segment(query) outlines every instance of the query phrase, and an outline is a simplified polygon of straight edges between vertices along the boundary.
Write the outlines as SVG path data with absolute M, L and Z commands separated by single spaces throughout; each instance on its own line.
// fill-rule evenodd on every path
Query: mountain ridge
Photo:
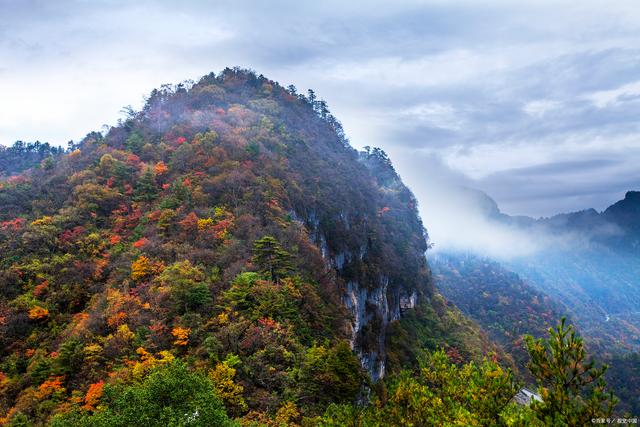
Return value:
M 142 110 L 134 113 L 104 134 L 93 132 L 46 167 L 36 167 L 0 183 L 0 314 L 0 384 L 6 391 L 0 398 L 4 421 L 23 418 L 44 423 L 60 411 L 93 411 L 101 389 L 134 382 L 154 368 L 175 360 L 188 361 L 194 368 L 206 371 L 214 384 L 227 384 L 218 393 L 232 416 L 270 416 L 293 401 L 303 416 L 317 416 L 331 403 L 350 403 L 390 372 L 417 365 L 420 353 L 444 347 L 470 361 L 497 349 L 477 327 L 444 301 L 434 288 L 425 253 L 429 243 L 412 193 L 403 185 L 383 150 L 371 149 L 359 152 L 350 147 L 339 122 L 311 90 L 305 96 L 255 73 L 237 68 L 205 76 L 197 82 L 154 89 Z

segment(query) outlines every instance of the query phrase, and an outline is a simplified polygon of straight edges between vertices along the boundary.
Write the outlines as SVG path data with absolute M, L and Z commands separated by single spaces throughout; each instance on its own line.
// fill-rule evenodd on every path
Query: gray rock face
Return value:
M 363 367 L 369 374 L 375 383 L 384 377 L 386 365 L 386 353 L 385 349 L 386 331 L 390 322 L 400 319 L 405 312 L 417 306 L 419 295 L 417 289 L 406 290 L 402 284 L 390 283 L 389 274 L 381 273 L 371 282 L 370 278 L 365 285 L 357 279 L 345 279 L 346 283 L 342 300 L 349 313 L 350 345 L 358 356 Z M 320 222 L 315 212 L 308 212 L 306 224 L 311 238 L 319 248 L 327 269 L 333 269 L 339 277 L 344 277 L 346 268 L 353 262 L 361 262 L 367 254 L 367 241 L 363 242 L 350 249 L 344 249 L 338 252 L 330 250 L 335 246 L 335 242 L 330 242 L 320 228 Z M 335 220 L 345 223 L 344 228 L 349 230 L 347 213 L 341 215 Z M 292 213 L 294 219 L 302 216 Z
M 352 281 L 348 282 L 343 300 L 351 315 L 351 335 L 350 344 L 359 357 L 363 367 L 368 371 L 373 381 L 376 382 L 385 376 L 385 361 L 386 357 L 385 346 L 386 330 L 389 323 L 395 320 L 399 320 L 405 311 L 414 308 L 417 303 L 418 294 L 415 289 L 409 296 L 396 287 L 390 288 L 388 276 L 380 275 L 377 286 L 366 288 L 361 286 L 358 282 Z M 377 333 L 375 346 L 367 351 L 360 346 L 360 340 L 363 329 L 373 323 L 376 327 Z

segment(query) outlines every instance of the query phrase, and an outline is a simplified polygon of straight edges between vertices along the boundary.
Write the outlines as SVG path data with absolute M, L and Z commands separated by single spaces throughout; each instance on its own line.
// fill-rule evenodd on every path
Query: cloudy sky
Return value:
M 191 79 L 234 65 L 251 68 L 283 84 L 315 89 L 342 122 L 354 146 L 375 145 L 385 149 L 421 202 L 424 216 L 437 203 L 429 189 L 438 183 L 460 184 L 478 188 L 493 196 L 506 213 L 538 216 L 591 207 L 602 209 L 623 196 L 626 189 L 640 189 L 640 9 L 636 1 L 456 1 L 321 2 L 287 1 L 93 1 L 0 0 L 0 143 L 7 145 L 18 139 L 48 141 L 59 145 L 118 120 L 122 106 L 141 107 L 143 96 L 161 84 Z

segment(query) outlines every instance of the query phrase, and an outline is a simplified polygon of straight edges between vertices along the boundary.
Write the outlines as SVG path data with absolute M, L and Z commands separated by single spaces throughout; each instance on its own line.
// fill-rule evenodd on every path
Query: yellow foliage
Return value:
M 84 347 L 83 350 L 85 354 L 85 358 L 89 361 L 96 359 L 102 352 L 103 348 L 99 344 L 95 343 L 93 344 L 89 344 Z
M 34 306 L 36 307 L 31 308 L 28 313 L 28 317 L 33 320 L 40 320 L 48 318 L 49 314 L 49 313 L 48 309 L 38 306 Z
M 137 281 L 145 278 L 153 274 L 156 274 L 160 272 L 164 269 L 164 265 L 160 262 L 152 262 L 147 256 L 141 256 L 133 262 L 131 266 L 131 276 L 133 280 Z
M 149 371 L 155 367 L 164 364 L 172 362 L 175 358 L 171 353 L 165 350 L 158 353 L 159 358 L 148 352 L 144 348 L 140 347 L 135 351 L 141 358 L 141 362 L 135 362 L 132 369 L 133 376 L 138 379 L 142 378 Z
M 244 388 L 243 386 L 233 381 L 236 373 L 236 369 L 232 367 L 225 361 L 217 364 L 215 368 L 209 371 L 209 376 L 213 383 L 218 396 L 222 399 L 226 406 L 241 412 L 247 410 L 247 405 L 242 395 Z
M 229 313 L 227 312 L 222 312 L 217 316 L 217 320 L 220 325 L 223 325 L 229 322 Z
M 129 341 L 135 338 L 135 334 L 131 331 L 127 324 L 123 324 L 118 327 L 116 334 L 116 337 L 123 339 L 125 341 Z
M 172 344 L 179 346 L 185 346 L 188 344 L 189 336 L 191 330 L 190 328 L 174 327 L 172 331 L 172 335 L 174 336 L 175 340 Z
M 31 225 L 34 226 L 49 225 L 53 223 L 53 218 L 50 216 L 42 216 L 44 217 L 35 220 L 31 222 Z
M 288 401 L 283 404 L 276 412 L 275 420 L 277 425 L 295 426 L 298 425 L 296 421 L 300 420 L 300 413 L 297 406 L 294 402 Z
M 203 231 L 211 227 L 212 227 L 214 222 L 212 218 L 208 218 L 204 219 L 198 219 L 197 223 L 198 229 L 199 231 Z
M 152 264 L 150 260 L 145 256 L 141 256 L 131 264 L 131 275 L 132 279 L 136 281 L 144 278 L 150 275 L 152 271 Z

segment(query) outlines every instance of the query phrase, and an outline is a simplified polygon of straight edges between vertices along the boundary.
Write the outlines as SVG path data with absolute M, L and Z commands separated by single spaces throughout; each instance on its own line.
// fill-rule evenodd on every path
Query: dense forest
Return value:
M 220 74 L 152 91 L 144 107 L 104 134 L 93 132 L 64 153 L 57 149 L 7 149 L 5 158 L 26 156 L 12 168 L 3 169 L 0 192 L 0 423 L 9 425 L 104 426 L 151 425 L 524 425 L 579 425 L 593 417 L 611 415 L 615 401 L 604 389 L 602 368 L 588 363 L 581 340 L 563 323 L 546 340 L 527 339 L 531 375 L 538 380 L 544 401 L 520 407 L 512 399 L 519 388 L 511 357 L 436 291 L 425 255 L 429 240 L 417 213 L 417 203 L 382 150 L 369 148 L 359 152 L 350 147 L 339 122 L 312 90 L 303 95 L 247 70 L 227 69 Z M 572 374 L 571 387 L 562 387 L 565 374 Z
M 430 255 L 429 260 L 437 288 L 466 315 L 475 321 L 514 358 L 518 371 L 528 383 L 534 379 L 526 367 L 530 358 L 524 344 L 526 334 L 538 338 L 546 336 L 548 330 L 562 317 L 572 318 L 572 312 L 544 293 L 524 281 L 515 273 L 508 270 L 496 261 L 467 254 L 446 254 L 441 253 Z M 640 400 L 637 395 L 640 388 L 640 353 L 626 350 L 622 351 L 617 344 L 603 345 L 603 340 L 585 334 L 580 330 L 589 351 L 609 366 L 606 375 L 608 383 L 619 399 L 618 410 L 636 414 L 640 409 Z M 618 343 L 613 335 L 609 342 Z
M 47 169 L 52 168 L 56 157 L 67 151 L 60 147 L 53 146 L 48 143 L 42 143 L 38 141 L 32 143 L 30 142 L 17 141 L 11 146 L 7 147 L 0 145 L 0 177 L 7 177 L 16 174 L 33 167 L 40 167 Z M 69 148 L 73 149 L 73 143 L 69 143 Z
M 528 334 L 538 338 L 545 336 L 548 330 L 562 317 L 567 315 L 567 310 L 541 292 L 523 282 L 518 275 L 505 269 L 497 262 L 467 254 L 454 255 L 436 254 L 429 257 L 436 285 L 446 298 L 454 303 L 462 312 L 478 322 L 489 334 L 491 338 L 501 344 L 509 354 L 513 355 L 519 368 L 524 368 L 529 359 L 523 344 L 523 336 Z

